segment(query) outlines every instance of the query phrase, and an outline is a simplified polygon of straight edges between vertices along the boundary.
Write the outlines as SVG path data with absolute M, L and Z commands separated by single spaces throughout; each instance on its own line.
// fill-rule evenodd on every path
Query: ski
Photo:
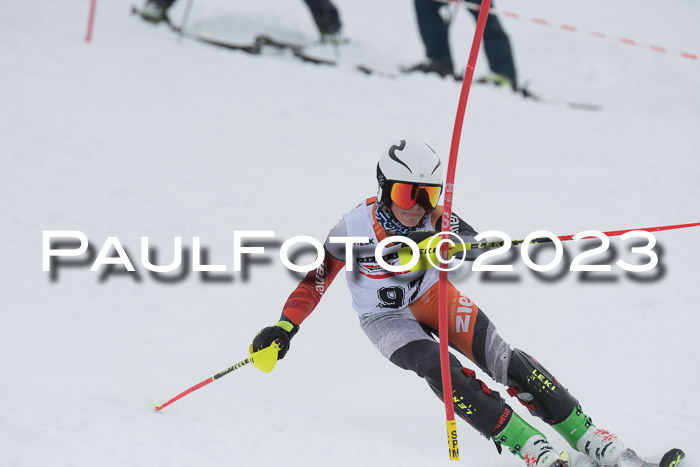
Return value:
M 182 30 L 182 28 L 172 23 L 167 14 L 162 20 L 172 31 L 191 39 L 196 40 L 214 46 L 231 50 L 240 51 L 254 55 L 260 55 L 265 47 L 280 50 L 287 50 L 291 52 L 293 56 L 304 62 L 320 65 L 327 65 L 336 66 L 337 62 L 330 60 L 313 56 L 304 52 L 304 46 L 302 45 L 275 39 L 266 35 L 258 35 L 251 43 L 237 43 L 215 39 L 198 33 L 194 33 Z M 137 15 L 141 15 L 141 10 L 132 5 L 132 14 Z
M 162 20 L 171 30 L 185 37 L 217 47 L 236 51 L 240 51 L 253 55 L 261 55 L 265 48 L 288 51 L 296 58 L 306 63 L 337 67 L 343 65 L 337 60 L 317 57 L 305 51 L 306 46 L 299 44 L 273 38 L 265 34 L 257 35 L 251 43 L 238 43 L 214 39 L 201 34 L 184 31 L 178 26 L 172 23 L 167 14 Z M 560 105 L 575 109 L 595 111 L 601 110 L 601 106 L 593 104 L 545 99 L 533 93 L 525 87 L 514 89 L 513 94 L 534 102 L 546 105 Z M 361 63 L 352 66 L 352 70 L 368 75 L 389 79 L 397 79 L 400 75 L 411 73 L 405 69 L 382 69 Z M 135 15 L 141 15 L 141 10 L 133 5 L 131 11 Z M 454 76 L 455 81 L 462 82 L 462 77 Z M 477 81 L 473 83 L 479 85 L 490 84 Z
M 258 35 L 255 39 L 255 43 L 261 46 L 269 46 L 277 49 L 286 50 L 290 50 L 294 56 L 305 62 L 320 65 L 326 65 L 334 66 L 338 65 L 335 61 L 317 57 L 314 57 L 304 52 L 304 46 L 284 41 L 277 40 L 265 35 Z
M 684 451 L 675 448 L 666 452 L 662 457 L 658 464 L 647 462 L 637 455 L 635 451 L 628 449 L 623 453 L 621 458 L 623 466 L 636 467 L 679 467 L 685 457 Z
M 685 453 L 680 449 L 675 448 L 668 451 L 662 458 L 659 464 L 659 467 L 678 467 L 683 461 L 685 457 Z
M 658 463 L 651 463 L 644 460 L 631 449 L 626 449 L 622 455 L 620 461 L 617 465 L 619 467 L 680 467 L 685 457 L 685 453 L 680 449 L 675 448 L 666 452 Z M 589 459 L 588 458 L 590 467 L 603 467 L 603 465 Z
M 529 100 L 546 105 L 565 106 L 574 109 L 596 111 L 602 110 L 602 106 L 595 104 L 548 99 L 536 94 L 529 89 L 528 89 L 527 85 L 513 89 L 513 94 L 527 100 Z M 493 84 L 486 81 L 476 80 L 476 84 Z M 462 77 L 456 75 L 454 80 L 461 81 Z
M 164 17 L 162 22 L 166 24 L 172 31 L 187 37 L 193 39 L 215 46 L 232 50 L 242 51 L 246 53 L 256 55 L 261 53 L 262 49 L 258 43 L 235 43 L 213 39 L 202 35 L 191 33 L 183 31 L 180 27 L 172 23 L 167 14 Z M 137 6 L 132 6 L 131 14 L 141 16 L 141 11 Z
M 263 48 L 256 42 L 249 44 L 244 44 L 232 43 L 209 38 L 204 36 L 190 33 L 184 33 L 185 36 L 214 46 L 232 50 L 242 51 L 249 54 L 256 55 L 261 54 Z
M 583 110 L 596 111 L 603 110 L 600 105 L 588 103 L 548 99 L 534 93 L 525 86 L 512 89 L 512 94 L 521 98 L 546 105 L 563 106 L 574 109 Z M 475 80 L 472 84 L 479 85 L 492 85 L 494 84 L 487 81 Z M 407 69 L 402 69 L 400 70 L 403 74 L 414 73 L 418 73 L 418 71 Z M 463 76 L 457 75 L 452 75 L 455 81 L 460 82 L 463 80 Z M 370 74 L 371 69 L 366 73 Z
M 525 88 L 516 90 L 516 93 L 522 95 L 523 98 L 532 100 L 533 101 L 545 105 L 564 106 L 569 108 L 581 110 L 596 111 L 602 110 L 602 106 L 595 104 L 580 102 L 558 100 L 548 99 L 534 94 Z

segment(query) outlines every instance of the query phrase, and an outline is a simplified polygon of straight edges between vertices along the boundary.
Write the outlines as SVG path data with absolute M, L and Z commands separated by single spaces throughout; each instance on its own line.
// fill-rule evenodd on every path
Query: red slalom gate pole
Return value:
M 96 0 L 91 0 L 89 14 L 88 24 L 86 36 L 85 38 L 85 42 L 90 42 L 91 40 L 93 28 L 95 12 L 96 8 Z
M 483 0 L 479 13 L 473 41 L 460 95 L 454 127 L 446 177 L 444 201 L 441 232 L 449 232 L 453 198 L 455 173 L 461 134 L 467 102 L 482 38 L 490 7 L 491 0 Z M 440 270 L 439 279 L 439 337 L 443 395 L 445 404 L 449 454 L 450 460 L 459 460 L 459 451 L 452 392 L 451 375 L 449 361 L 449 340 L 447 306 L 448 272 Z M 448 242 L 443 242 L 440 252 L 443 259 L 448 260 Z M 449 239 L 448 233 L 442 233 L 442 239 Z
M 620 236 L 628 232 L 635 231 L 641 231 L 652 232 L 670 230 L 686 228 L 700 226 L 700 222 L 696 223 L 692 223 L 673 225 L 641 228 L 602 232 L 605 235 L 609 237 L 614 236 Z M 564 241 L 572 240 L 575 235 L 561 235 L 563 236 L 558 236 L 559 240 Z
M 629 232 L 638 231 L 654 232 L 687 228 L 700 226 L 700 222 L 692 223 L 673 225 L 639 228 L 600 232 L 605 236 L 610 237 L 621 236 Z M 467 249 L 491 248 L 503 246 L 506 242 L 500 241 L 496 242 L 486 242 L 465 244 Z M 531 239 L 530 243 L 551 243 L 552 239 L 545 237 Z M 569 235 L 561 235 L 556 237 L 561 241 L 569 241 L 574 239 L 575 234 Z M 524 244 L 524 239 L 510 241 L 513 246 Z M 595 237 L 583 237 L 584 239 L 589 238 L 597 238 Z

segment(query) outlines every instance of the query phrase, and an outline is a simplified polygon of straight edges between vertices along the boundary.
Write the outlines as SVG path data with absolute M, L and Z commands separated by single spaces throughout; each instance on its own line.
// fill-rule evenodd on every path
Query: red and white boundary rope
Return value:
M 628 45 L 641 47 L 655 52 L 679 55 L 683 58 L 694 60 L 700 59 L 697 54 L 686 52 L 674 52 L 664 47 L 658 45 L 650 44 L 628 38 L 622 37 L 617 38 L 611 35 L 605 33 L 594 31 L 586 31 L 574 26 L 567 24 L 560 24 L 541 18 L 525 16 L 515 12 L 500 10 L 495 10 L 492 8 L 490 14 L 495 14 L 499 13 L 508 18 L 525 20 L 538 25 L 556 28 L 564 31 L 584 34 L 596 38 L 616 41 Z M 464 0 L 432 0 L 440 3 L 451 4 L 464 4 L 469 10 L 479 11 L 480 5 L 471 3 Z

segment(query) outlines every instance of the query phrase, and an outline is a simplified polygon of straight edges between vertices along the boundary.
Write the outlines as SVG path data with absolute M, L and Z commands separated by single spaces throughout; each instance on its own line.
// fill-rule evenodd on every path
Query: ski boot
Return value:
M 565 451 L 559 455 L 542 433 L 531 426 L 520 417 L 517 413 L 513 412 L 512 416 L 504 428 L 492 438 L 497 445 L 500 453 L 501 445 L 509 448 L 510 452 L 518 456 L 525 461 L 527 467 L 569 467 L 568 455 Z
M 558 455 L 547 439 L 540 435 L 535 435 L 530 438 L 523 446 L 521 450 L 524 454 L 524 459 L 527 467 L 569 467 L 569 458 L 567 453 L 563 452 Z
M 592 425 L 579 440 L 576 445 L 576 449 L 585 454 L 599 464 L 605 466 L 615 466 L 619 465 L 619 460 L 626 450 L 625 446 L 617 436 L 603 429 L 599 429 Z
M 142 9 L 140 13 L 142 18 L 145 20 L 155 24 L 168 20 L 167 11 L 168 7 L 164 4 L 155 0 L 148 0 Z
M 477 83 L 484 84 L 492 84 L 496 86 L 509 88 L 515 91 L 517 88 L 516 84 L 514 80 L 504 75 L 496 73 L 491 73 L 487 75 L 477 79 Z
M 577 405 L 569 416 L 562 422 L 552 426 L 568 443 L 578 451 L 584 453 L 593 460 L 595 464 L 603 466 L 615 466 L 619 465 L 620 458 L 626 450 L 625 446 L 617 436 L 603 429 L 599 429 L 593 424 L 592 419 L 583 412 L 580 405 Z
M 436 73 L 441 77 L 454 76 L 454 70 L 451 62 L 430 61 L 423 63 L 419 63 L 409 67 L 400 69 L 402 72 L 407 73 L 417 72 L 430 73 Z
M 342 33 L 339 29 L 338 31 L 331 33 L 321 33 L 320 38 L 320 44 L 330 44 L 334 46 L 338 46 L 347 44 L 351 41 L 346 37 Z

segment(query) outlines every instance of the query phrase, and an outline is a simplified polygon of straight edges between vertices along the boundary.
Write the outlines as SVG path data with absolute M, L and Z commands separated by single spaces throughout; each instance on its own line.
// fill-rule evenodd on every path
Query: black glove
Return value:
M 408 238 L 412 240 L 417 244 L 421 243 L 422 241 L 435 235 L 436 235 L 436 231 L 426 230 L 415 230 L 407 235 Z
M 273 326 L 266 327 L 257 334 L 252 342 L 253 352 L 261 350 L 270 346 L 274 341 L 279 341 L 280 348 L 278 355 L 278 359 L 283 359 L 289 349 L 291 339 L 298 331 L 299 327 L 288 321 L 281 320 Z

